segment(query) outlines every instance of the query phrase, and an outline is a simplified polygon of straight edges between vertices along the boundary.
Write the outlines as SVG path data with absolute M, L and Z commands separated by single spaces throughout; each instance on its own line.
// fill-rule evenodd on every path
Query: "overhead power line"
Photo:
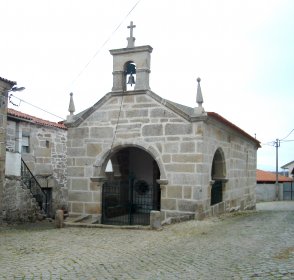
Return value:
M 294 140 L 294 139 L 292 140 L 279 140 L 284 143 L 285 142 L 293 142 Z
M 87 68 L 94 59 L 100 52 L 104 47 L 110 40 L 116 32 L 120 27 L 125 20 L 131 13 L 134 10 L 141 0 L 138 0 L 135 4 L 124 17 L 123 19 L 113 31 L 110 35 L 104 42 L 85 65 L 75 78 L 73 80 L 70 85 L 71 86 L 75 83 Z
M 282 141 L 290 136 L 294 130 L 294 129 L 292 129 L 287 136 L 279 140 Z
M 261 143 L 261 145 L 274 146 L 275 145 L 275 141 L 271 141 L 266 143 Z
M 294 140 L 284 140 L 287 138 L 294 132 L 294 129 L 292 129 L 284 138 L 280 139 L 278 139 L 271 141 L 264 143 L 261 144 L 263 145 L 274 146 L 276 145 L 276 141 L 278 140 L 280 142 L 289 142 L 294 141 Z
M 138 0 L 135 4 L 124 17 L 121 21 L 113 31 L 110 35 L 104 42 L 82 69 L 71 83 L 71 85 L 73 85 L 83 73 L 87 68 L 93 60 L 100 52 L 107 43 L 108 43 L 115 33 L 120 27 L 125 20 L 131 13 L 134 10 L 141 0 Z M 15 96 L 12 94 L 11 93 L 9 97 L 9 101 L 12 105 L 17 106 L 19 106 L 21 102 L 25 103 L 40 110 L 58 118 L 62 120 L 64 120 L 65 119 L 57 115 L 39 107 L 28 102 Z M 19 104 L 18 105 L 11 101 L 11 97 L 13 97 L 19 100 Z
M 65 119 L 61 117 L 46 110 L 41 108 L 26 101 L 17 97 L 12 94 L 9 95 L 9 101 L 12 105 L 17 106 L 19 106 L 21 102 L 25 103 L 40 110 L 56 117 L 62 120 L 63 120 Z M 10 101 L 11 97 L 18 99 L 20 101 L 18 105 L 11 101 L 11 99 Z
M 270 145 L 275 147 L 276 149 L 276 183 L 275 181 L 276 189 L 276 200 L 279 200 L 279 185 L 278 174 L 279 176 L 278 169 L 278 163 L 279 155 L 278 150 L 280 146 L 281 143 L 294 141 L 294 140 L 284 140 L 287 138 L 291 135 L 294 130 L 293 128 L 287 135 L 287 136 L 281 139 L 277 139 L 274 141 L 265 143 L 264 145 Z

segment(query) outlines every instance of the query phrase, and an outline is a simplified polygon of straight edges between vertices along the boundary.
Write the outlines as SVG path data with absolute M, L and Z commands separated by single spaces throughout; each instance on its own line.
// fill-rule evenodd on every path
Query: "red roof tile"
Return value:
M 265 171 L 257 169 L 256 172 L 256 178 L 257 182 L 276 182 L 276 174 L 272 172 Z M 282 175 L 278 175 L 278 181 L 281 182 L 290 182 L 294 180 L 289 177 L 283 176 Z
M 39 125 L 48 126 L 54 127 L 62 129 L 67 129 L 64 124 L 60 122 L 60 123 L 53 122 L 46 120 L 33 116 L 21 112 L 10 108 L 8 108 L 8 113 L 7 111 L 8 116 L 15 117 L 32 122 Z
M 244 136 L 250 139 L 254 142 L 256 143 L 257 147 L 261 147 L 260 144 L 260 143 L 257 139 L 253 137 L 243 130 L 237 126 L 226 119 L 220 115 L 214 112 L 207 112 L 208 116 L 212 117 L 216 119 L 226 125 L 230 127 L 236 131 L 237 131 Z

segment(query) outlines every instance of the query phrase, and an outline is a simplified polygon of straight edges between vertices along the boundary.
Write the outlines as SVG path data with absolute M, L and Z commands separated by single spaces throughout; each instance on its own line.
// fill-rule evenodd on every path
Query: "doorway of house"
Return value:
M 160 210 L 160 189 L 159 185 L 156 181 L 160 178 L 160 172 L 157 164 L 150 154 L 140 148 L 134 147 L 126 147 L 115 152 L 109 157 L 112 164 L 113 171 L 107 174 L 107 180 L 102 187 L 102 224 L 123 225 L 150 225 L 150 212 L 153 210 Z
M 216 181 L 215 181 L 212 186 L 211 193 L 211 205 L 212 205 L 222 202 L 223 198 L 222 197 L 222 181 L 218 181 L 220 180 Z

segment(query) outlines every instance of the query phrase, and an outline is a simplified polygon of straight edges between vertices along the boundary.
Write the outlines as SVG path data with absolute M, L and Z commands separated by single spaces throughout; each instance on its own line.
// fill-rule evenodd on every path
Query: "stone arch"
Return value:
M 225 156 L 222 148 L 218 147 L 216 150 L 213 157 L 211 171 L 211 179 L 214 180 L 218 179 L 222 179 L 226 178 L 226 167 Z
M 138 148 L 141 149 L 146 152 L 154 159 L 158 166 L 160 173 L 160 178 L 159 180 L 165 184 L 167 183 L 167 178 L 165 170 L 162 161 L 160 152 L 150 144 L 142 142 L 135 142 L 131 143 L 125 142 L 127 143 L 117 143 L 117 144 L 113 146 L 111 150 L 106 150 L 103 152 L 97 157 L 95 162 L 93 166 L 93 178 L 95 181 L 101 179 L 106 178 L 105 170 L 108 161 L 115 152 L 125 148 L 132 147 Z M 114 167 L 113 165 L 114 169 L 115 171 L 115 165 Z
M 102 212 L 101 221 L 104 224 L 135 225 L 150 225 L 150 214 L 152 210 L 156 211 L 160 211 L 161 207 L 160 170 L 157 162 L 154 157 L 154 150 L 150 147 L 144 149 L 140 146 L 132 144 L 115 145 L 103 158 L 106 160 L 102 163 L 101 175 L 104 170 L 105 178 L 101 186 L 101 208 Z M 104 165 L 109 159 L 113 161 L 113 172 L 105 172 Z
M 226 169 L 225 156 L 223 151 L 220 147 L 216 149 L 216 150 L 213 157 L 211 169 L 211 181 L 212 179 L 211 191 L 210 196 L 211 194 L 211 205 L 214 205 L 222 202 L 223 200 L 224 184 L 227 180 L 226 179 Z

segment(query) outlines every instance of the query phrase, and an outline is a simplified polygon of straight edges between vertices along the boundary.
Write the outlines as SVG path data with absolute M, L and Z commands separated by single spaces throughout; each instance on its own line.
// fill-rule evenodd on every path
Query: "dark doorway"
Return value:
M 225 176 L 226 178 L 226 168 L 225 163 L 224 154 L 221 148 L 218 148 L 215 153 L 213 159 L 211 173 L 211 177 L 214 182 L 212 185 L 211 190 L 211 205 L 213 205 L 219 203 L 223 201 L 223 197 L 224 185 L 226 181 Z
M 212 186 L 211 193 L 211 205 L 212 205 L 222 202 L 223 198 L 222 197 L 222 181 L 215 181 Z
M 160 178 L 160 174 L 158 166 L 155 160 L 146 152 L 141 149 L 133 147 L 128 147 L 115 152 L 109 159 L 116 163 L 114 174 L 115 172 L 116 176 L 109 174 L 108 179 L 103 185 L 102 190 L 102 224 L 125 225 L 150 225 L 150 214 L 151 210 L 160 210 L 160 188 L 156 181 Z
M 130 181 L 119 181 L 105 182 L 103 185 L 102 195 L 103 199 L 102 204 L 102 224 L 125 225 L 149 225 L 150 221 L 150 213 L 153 208 L 153 200 L 154 186 L 148 185 L 146 181 L 141 180 L 135 181 L 131 179 Z

